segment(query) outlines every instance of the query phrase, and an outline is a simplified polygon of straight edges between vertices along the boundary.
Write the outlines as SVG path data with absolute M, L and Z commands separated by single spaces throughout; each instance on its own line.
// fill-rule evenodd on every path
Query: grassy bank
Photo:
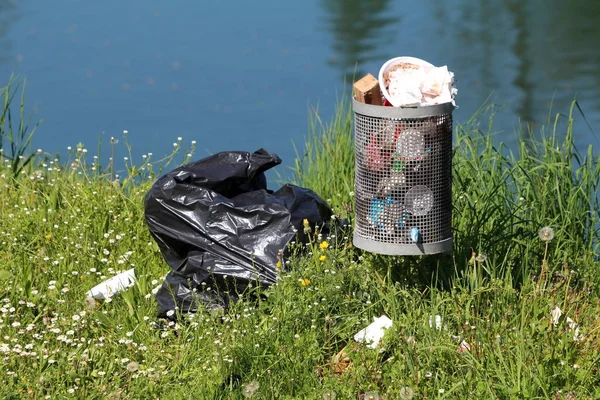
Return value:
M 154 292 L 168 270 L 143 221 L 143 197 L 160 172 L 149 156 L 142 165 L 131 165 L 117 184 L 111 165 L 100 165 L 84 147 L 75 148 L 67 162 L 59 163 L 41 152 L 24 164 L 27 154 L 13 154 L 7 144 L 7 119 L 2 119 L 4 150 L 0 159 L 0 355 L 3 360 L 1 398 L 170 399 L 355 399 L 360 397 L 389 399 L 430 398 L 600 398 L 599 360 L 600 330 L 597 262 L 599 165 L 591 150 L 582 156 L 573 149 L 572 115 L 559 118 L 538 145 L 523 145 L 514 156 L 495 146 L 485 131 L 490 113 L 485 111 L 456 129 L 453 186 L 455 245 L 452 256 L 384 257 L 355 250 L 349 238 L 314 237 L 306 256 L 292 258 L 278 285 L 265 290 L 255 288 L 226 311 L 203 311 L 175 323 L 156 320 Z M 353 156 L 350 108 L 343 103 L 332 121 L 325 123 L 313 116 L 306 154 L 298 159 L 295 182 L 314 190 L 332 205 L 339 217 L 352 220 Z M 106 278 L 134 266 L 138 280 L 134 287 L 105 301 L 86 301 L 86 291 Z M 394 322 L 376 350 L 355 344 L 354 334 L 384 313 Z M 539 237 L 541 227 L 552 227 L 553 238 Z M 187 153 L 182 143 L 169 160 Z M 14 129 L 16 138 L 29 136 Z M 339 240 L 343 246 L 324 245 Z

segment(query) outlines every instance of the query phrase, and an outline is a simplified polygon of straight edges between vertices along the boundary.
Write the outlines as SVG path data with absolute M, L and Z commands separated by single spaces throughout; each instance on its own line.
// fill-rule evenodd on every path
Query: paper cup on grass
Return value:
M 134 269 L 130 269 L 112 277 L 89 290 L 86 294 L 88 296 L 97 299 L 105 299 L 111 297 L 115 294 L 134 285 L 135 277 Z

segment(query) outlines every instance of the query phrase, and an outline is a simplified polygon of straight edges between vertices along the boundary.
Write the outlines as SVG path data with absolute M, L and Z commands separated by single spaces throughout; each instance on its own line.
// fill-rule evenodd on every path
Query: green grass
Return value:
M 386 257 L 361 252 L 352 246 L 350 235 L 336 238 L 314 236 L 306 252 L 291 259 L 279 283 L 268 289 L 252 288 L 226 311 L 205 311 L 182 317 L 178 323 L 157 320 L 154 290 L 168 270 L 143 221 L 143 197 L 160 172 L 188 156 L 182 145 L 159 163 L 146 158 L 141 166 L 128 165 L 120 181 L 115 183 L 113 165 L 100 165 L 82 145 L 74 150 L 62 165 L 45 154 L 38 154 L 16 175 L 10 154 L 0 156 L 0 356 L 2 360 L 0 398 L 171 399 L 240 399 L 249 394 L 256 399 L 320 399 L 334 391 L 339 399 L 355 399 L 366 393 L 386 399 L 421 398 L 433 399 L 490 398 L 600 398 L 600 317 L 598 311 L 598 161 L 591 149 L 583 156 L 573 149 L 572 113 L 558 118 L 540 143 L 524 144 L 514 156 L 479 129 L 494 110 L 482 110 L 474 119 L 456 128 L 453 173 L 455 246 L 452 256 Z M 331 203 L 338 217 L 352 221 L 353 157 L 350 105 L 342 102 L 334 119 L 327 124 L 313 115 L 305 154 L 299 156 L 294 182 L 313 189 Z M 135 266 L 137 283 L 109 301 L 86 302 L 86 291 L 108 277 Z M 395 322 L 375 351 L 354 343 L 353 335 L 383 313 Z M 542 243 L 537 234 L 543 226 L 553 227 L 554 239 Z M 554 322 L 550 312 L 558 306 L 563 314 Z M 324 241 L 341 243 L 324 249 L 318 245 Z

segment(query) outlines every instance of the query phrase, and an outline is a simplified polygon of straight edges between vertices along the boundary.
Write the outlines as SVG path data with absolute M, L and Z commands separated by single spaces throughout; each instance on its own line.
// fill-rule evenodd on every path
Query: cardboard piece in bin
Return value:
M 382 100 L 382 96 L 379 82 L 372 74 L 368 74 L 353 84 L 353 93 L 356 101 L 367 104 L 378 105 L 383 105 Z

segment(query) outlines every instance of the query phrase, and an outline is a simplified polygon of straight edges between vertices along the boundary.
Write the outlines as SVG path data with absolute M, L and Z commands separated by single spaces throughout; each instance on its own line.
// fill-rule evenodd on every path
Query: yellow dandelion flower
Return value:
M 303 279 L 302 279 L 300 283 L 301 283 L 302 286 L 307 286 L 311 283 L 310 279 L 306 278 L 305 278 Z
M 52 237 L 52 235 L 53 234 L 49 233 L 45 235 L 46 240 L 47 239 L 51 239 Z
M 327 257 L 325 255 L 321 255 L 319 258 L 320 261 L 325 261 Z
M 303 225 L 304 233 L 308 234 L 309 233 L 311 232 L 311 228 L 308 219 L 304 218 L 306 219 L 303 219 Z
M 319 249 L 325 250 L 329 247 L 329 243 L 326 241 L 322 241 L 319 246 L 321 248 Z

